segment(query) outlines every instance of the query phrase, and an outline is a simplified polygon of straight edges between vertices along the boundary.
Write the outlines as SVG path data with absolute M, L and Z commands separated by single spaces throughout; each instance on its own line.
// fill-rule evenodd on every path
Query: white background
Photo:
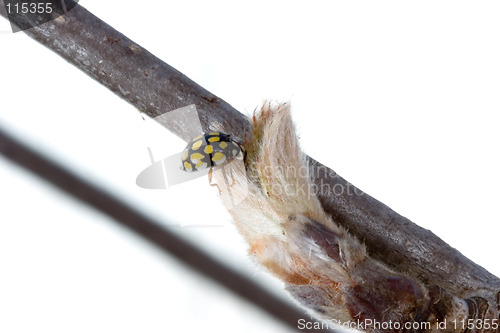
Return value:
M 304 152 L 336 170 L 344 178 L 421 226 L 427 228 L 491 272 L 500 276 L 500 262 L 496 259 L 499 215 L 500 161 L 499 157 L 500 65 L 500 5 L 495 1 L 470 2 L 456 1 L 354 1 L 274 2 L 254 1 L 250 4 L 220 1 L 151 2 L 86 0 L 79 3 L 163 60 L 243 112 L 249 113 L 264 99 L 291 100 Z M 180 266 L 176 261 L 96 213 L 0 158 L 0 332 L 255 332 L 287 332 L 285 328 L 251 306 Z M 135 186 L 135 176 L 150 163 L 146 147 L 155 145 L 154 156 L 160 158 L 183 149 L 185 144 L 151 122 L 144 121 L 135 109 L 22 33 L 0 35 L 0 97 L 0 125 L 95 183 L 101 184 L 164 222 L 219 258 L 257 279 L 284 297 L 281 283 L 269 277 L 246 257 L 246 248 L 217 199 L 216 190 L 208 186 L 205 178 L 162 191 L 146 191 Z M 178 227 L 209 216 L 225 224 L 218 228 Z M 0 18 L 0 30 L 7 31 L 10 25 Z

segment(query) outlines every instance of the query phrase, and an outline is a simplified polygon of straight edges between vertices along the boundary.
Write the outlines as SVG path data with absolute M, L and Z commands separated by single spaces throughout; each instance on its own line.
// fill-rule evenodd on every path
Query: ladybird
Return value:
M 230 134 L 223 132 L 209 132 L 201 135 L 193 139 L 186 147 L 181 155 L 182 163 L 182 169 L 187 172 L 193 172 L 208 168 L 210 168 L 209 175 L 209 181 L 210 185 L 218 187 L 220 193 L 220 189 L 217 184 L 212 184 L 212 174 L 213 168 L 229 163 L 237 157 L 240 152 L 244 152 L 243 146 L 239 143 L 231 138 Z
M 182 169 L 187 172 L 191 172 L 198 171 L 203 169 L 216 167 L 231 162 L 243 150 L 242 145 L 231 138 L 230 134 L 223 132 L 209 132 L 201 135 L 195 138 L 187 145 L 182 154 Z

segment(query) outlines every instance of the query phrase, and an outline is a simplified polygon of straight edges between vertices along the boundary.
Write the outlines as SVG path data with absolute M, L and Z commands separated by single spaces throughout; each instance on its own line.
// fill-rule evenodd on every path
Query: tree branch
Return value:
M 248 121 L 243 115 L 226 103 L 103 22 L 82 7 L 78 6 L 66 15 L 48 23 L 26 31 L 28 35 L 48 47 L 143 112 L 152 117 L 194 103 L 199 113 L 202 126 L 205 131 L 211 130 L 212 124 L 224 124 L 224 128 L 241 141 L 251 132 Z M 319 187 L 319 198 L 324 209 L 338 223 L 364 243 L 370 256 L 383 262 L 395 271 L 417 277 L 425 284 L 438 286 L 454 296 L 466 300 L 483 298 L 492 312 L 497 306 L 497 295 L 500 288 L 500 280 L 480 266 L 472 262 L 428 230 L 423 229 L 395 212 L 385 205 L 358 189 L 331 170 L 310 158 L 309 163 L 314 182 Z M 187 141 L 195 133 L 179 120 L 163 125 Z
M 304 318 L 304 313 L 290 303 L 275 297 L 253 281 L 223 264 L 163 227 L 161 223 L 150 218 L 125 203 L 111 194 L 79 177 L 17 140 L 0 126 L 0 154 L 21 167 L 27 169 L 76 199 L 96 209 L 176 258 L 193 270 L 218 283 L 244 299 L 249 301 L 289 327 L 294 331 L 297 330 L 297 323 L 299 319 Z M 318 332 L 332 332 L 324 329 Z

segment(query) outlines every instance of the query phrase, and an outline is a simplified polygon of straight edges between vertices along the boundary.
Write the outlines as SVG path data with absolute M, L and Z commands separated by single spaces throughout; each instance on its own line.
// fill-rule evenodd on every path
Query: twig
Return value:
M 208 131 L 213 124 L 221 124 L 240 141 L 249 133 L 249 124 L 245 117 L 229 105 L 106 24 L 81 7 L 78 6 L 62 18 L 26 31 L 28 35 L 51 49 L 151 117 L 194 103 L 199 112 L 203 129 Z M 318 194 L 323 208 L 341 225 L 365 244 L 370 257 L 383 262 L 395 271 L 417 277 L 428 286 L 438 286 L 454 296 L 466 300 L 482 299 L 491 311 L 497 311 L 497 295 L 500 288 L 500 280 L 453 249 L 430 231 L 416 225 L 406 218 L 401 216 L 380 202 L 361 191 L 329 169 L 312 159 L 308 159 L 314 182 L 320 190 Z M 174 121 L 165 126 L 187 141 L 193 133 L 179 121 Z M 470 317 L 474 315 L 469 307 Z
M 34 150 L 18 141 L 0 126 L 0 154 L 22 167 L 30 171 L 73 197 L 98 210 L 130 230 L 144 238 L 179 260 L 193 270 L 213 280 L 243 298 L 251 302 L 288 326 L 293 330 L 297 330 L 297 323 L 299 319 L 304 318 L 304 313 L 289 303 L 279 299 L 243 275 L 231 269 L 166 229 L 158 222 L 136 210 L 104 190 L 87 182 Z

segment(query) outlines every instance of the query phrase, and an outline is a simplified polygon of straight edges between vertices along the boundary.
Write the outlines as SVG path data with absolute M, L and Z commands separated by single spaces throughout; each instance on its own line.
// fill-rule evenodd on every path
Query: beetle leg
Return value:
M 211 186 L 216 186 L 219 192 L 219 196 L 220 194 L 221 196 L 222 192 L 220 188 L 217 183 L 212 183 L 213 168 L 211 167 L 208 174 L 209 184 Z
M 230 169 L 230 173 L 232 180 L 232 184 L 229 186 L 231 187 L 235 185 L 235 180 L 233 175 L 232 168 Z

